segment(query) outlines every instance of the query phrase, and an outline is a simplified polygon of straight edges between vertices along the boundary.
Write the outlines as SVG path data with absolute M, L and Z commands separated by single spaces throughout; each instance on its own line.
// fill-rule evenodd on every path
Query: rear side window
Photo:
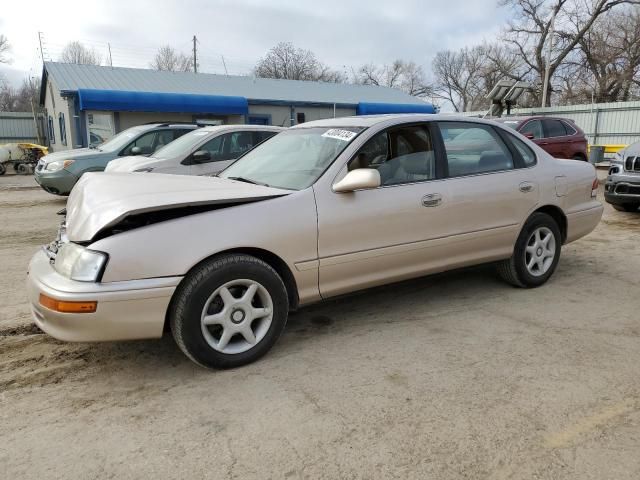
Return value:
M 566 134 L 569 135 L 573 135 L 577 134 L 577 130 L 568 123 L 566 122 L 562 122 L 566 130 Z
M 185 134 L 190 132 L 194 130 L 184 129 L 177 129 L 173 130 L 173 140 L 179 138 Z
M 493 127 L 481 124 L 458 122 L 442 122 L 438 124 L 441 131 L 446 151 L 448 167 L 450 177 L 454 177 L 514 169 L 514 163 L 511 153 Z
M 551 138 L 554 137 L 566 136 L 567 132 L 564 125 L 562 121 L 556 120 L 544 120 L 544 127 L 546 132 L 546 136 Z
M 525 136 L 528 134 L 532 135 L 534 140 L 535 139 L 543 138 L 544 136 L 541 122 L 537 120 L 533 120 L 528 122 L 520 129 L 520 133 Z
M 254 131 L 253 133 L 252 131 L 253 137 L 253 144 L 254 146 L 269 138 L 270 138 L 278 132 L 266 131 Z
M 380 174 L 382 185 L 395 185 L 430 180 L 435 178 L 435 156 L 430 135 L 426 127 L 421 125 L 415 125 L 387 130 L 379 133 L 369 140 L 358 152 L 348 165 L 349 170 L 360 168 L 376 168 Z
M 525 167 L 530 167 L 536 164 L 536 157 L 533 151 L 523 142 L 519 139 L 512 135 L 509 135 L 509 138 L 514 147 L 516 148 L 522 158 Z

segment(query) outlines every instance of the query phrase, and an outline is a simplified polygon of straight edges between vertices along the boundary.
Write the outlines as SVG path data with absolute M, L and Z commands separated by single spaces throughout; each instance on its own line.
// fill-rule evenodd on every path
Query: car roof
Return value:
M 265 125 L 239 124 L 226 124 L 222 125 L 217 125 L 205 126 L 201 128 L 201 131 L 209 131 L 213 132 L 222 131 L 247 131 L 245 130 L 256 131 L 262 130 L 265 131 L 281 131 L 287 129 L 284 127 Z
M 483 119 L 476 117 L 469 117 L 453 114 L 386 114 L 382 115 L 369 115 L 345 117 L 334 118 L 312 121 L 290 127 L 292 129 L 319 127 L 363 127 L 365 128 L 380 124 L 388 124 L 417 122 L 430 121 L 453 121 L 483 123 L 495 123 L 488 119 Z
M 534 119 L 544 119 L 561 120 L 566 121 L 572 123 L 576 123 L 571 119 L 562 117 L 541 115 L 534 115 L 530 116 L 511 116 L 496 118 L 490 118 L 498 123 L 502 123 L 515 122 L 522 123 L 522 122 Z

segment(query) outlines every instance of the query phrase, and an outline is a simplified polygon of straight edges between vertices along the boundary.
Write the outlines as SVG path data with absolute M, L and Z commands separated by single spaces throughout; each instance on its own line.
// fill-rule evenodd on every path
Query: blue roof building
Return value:
M 105 140 L 130 126 L 157 121 L 196 121 L 213 124 L 224 123 L 268 124 L 286 126 L 318 119 L 344 116 L 389 113 L 435 113 L 432 105 L 399 90 L 378 86 L 257 78 L 249 76 L 233 76 L 187 72 L 171 72 L 129 68 L 44 62 L 40 102 L 46 108 L 47 128 L 52 149 L 56 151 L 86 146 L 95 139 Z

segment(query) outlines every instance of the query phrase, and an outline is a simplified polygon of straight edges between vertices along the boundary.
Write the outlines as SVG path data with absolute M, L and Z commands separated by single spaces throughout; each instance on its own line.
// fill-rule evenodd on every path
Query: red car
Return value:
M 514 129 L 534 142 L 551 155 L 557 158 L 582 160 L 587 162 L 587 140 L 583 131 L 571 120 L 562 118 L 545 116 L 531 116 L 529 117 L 513 117 L 499 118 L 494 120 Z

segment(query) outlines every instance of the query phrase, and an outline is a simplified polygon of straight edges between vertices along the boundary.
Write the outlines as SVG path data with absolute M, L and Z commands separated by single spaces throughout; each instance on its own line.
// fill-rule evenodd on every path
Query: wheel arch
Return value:
M 241 248 L 236 248 L 220 251 L 205 258 L 190 267 L 185 276 L 190 272 L 204 263 L 218 257 L 230 254 L 243 254 L 255 257 L 263 261 L 272 267 L 280 276 L 284 282 L 288 297 L 290 310 L 297 310 L 299 303 L 299 299 L 297 283 L 290 269 L 284 260 L 274 253 L 264 249 L 251 247 L 243 247 Z M 165 317 L 164 331 L 167 331 L 169 324 L 168 319 L 173 297 L 167 309 Z
M 557 206 L 553 205 L 546 205 L 536 209 L 533 213 L 544 213 L 552 217 L 557 223 L 561 233 L 562 241 L 562 245 L 566 242 L 568 230 L 567 218 L 562 209 Z

